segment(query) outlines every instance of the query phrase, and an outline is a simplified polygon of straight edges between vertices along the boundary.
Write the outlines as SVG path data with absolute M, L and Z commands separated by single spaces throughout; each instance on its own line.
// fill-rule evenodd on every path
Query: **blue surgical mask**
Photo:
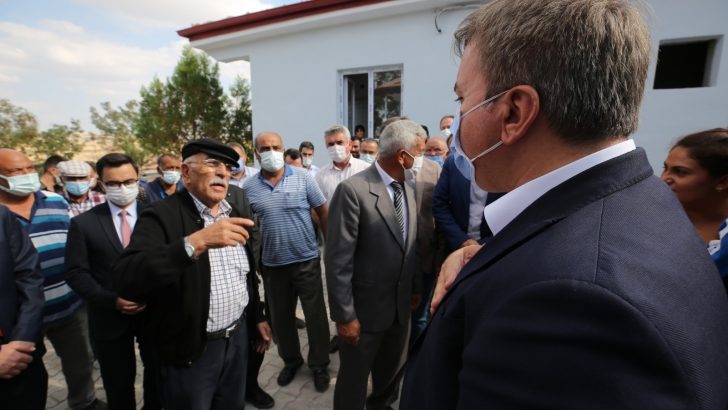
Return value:
M 361 154 L 359 159 L 360 159 L 370 164 L 373 164 L 377 157 L 376 155 L 363 153 Z
M 90 181 L 72 181 L 65 184 L 67 192 L 72 195 L 77 197 L 86 194 L 90 187 Z
M 163 173 L 161 177 L 163 181 L 167 184 L 171 185 L 175 184 L 180 180 L 181 176 L 181 175 L 180 171 L 170 170 L 166 170 L 168 171 L 163 171 Z
M 432 156 L 425 156 L 425 158 L 435 162 L 439 164 L 442 167 L 444 164 L 444 156 L 434 155 Z
M 452 132 L 453 136 L 452 144 L 450 149 L 454 158 L 453 160 L 457 169 L 459 170 L 461 174 L 471 181 L 475 180 L 474 174 L 475 170 L 473 162 L 493 151 L 502 145 L 504 141 L 499 141 L 486 149 L 471 159 L 467 157 L 461 147 L 460 140 L 460 123 L 463 118 L 477 109 L 490 103 L 507 92 L 506 90 L 487 99 L 476 105 L 461 115 L 459 107 L 456 111 L 455 117 L 450 128 Z
M 0 175 L 1 178 L 7 181 L 8 187 L 0 185 L 0 189 L 15 196 L 25 197 L 39 190 L 41 186 L 41 184 L 37 173 L 29 173 L 9 177 Z
M 232 174 L 236 174 L 242 171 L 244 166 L 242 159 L 243 158 L 239 158 L 237 162 L 237 165 L 231 169 Z

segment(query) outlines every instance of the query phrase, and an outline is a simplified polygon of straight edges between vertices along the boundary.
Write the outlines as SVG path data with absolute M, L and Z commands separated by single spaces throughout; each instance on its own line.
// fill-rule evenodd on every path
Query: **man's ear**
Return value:
M 191 169 L 189 165 L 183 162 L 181 166 L 181 175 L 184 182 L 187 183 L 189 180 L 189 174 L 191 171 Z
M 540 112 L 540 99 L 537 91 L 532 87 L 528 85 L 519 85 L 508 91 L 502 98 L 507 110 L 504 116 L 501 139 L 506 146 L 515 143 L 527 134 Z

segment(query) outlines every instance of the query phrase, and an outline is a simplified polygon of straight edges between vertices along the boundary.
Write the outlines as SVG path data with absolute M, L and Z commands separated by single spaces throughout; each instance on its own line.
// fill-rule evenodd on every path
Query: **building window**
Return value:
M 705 87 L 715 85 L 717 71 L 717 52 L 719 45 L 719 38 L 697 40 L 668 40 L 660 42 L 654 85 L 654 89 L 671 89 Z
M 353 132 L 357 125 L 362 125 L 366 130 L 366 136 L 370 138 L 377 137 L 376 132 L 377 128 L 388 118 L 402 115 L 402 65 L 397 65 L 339 71 L 340 85 L 340 103 L 339 120 Z

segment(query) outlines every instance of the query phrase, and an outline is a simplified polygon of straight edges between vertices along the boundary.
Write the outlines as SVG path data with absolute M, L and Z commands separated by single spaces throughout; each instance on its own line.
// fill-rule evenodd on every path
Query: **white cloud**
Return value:
M 90 127 L 88 109 L 104 101 L 111 101 L 112 105 L 120 105 L 131 99 L 139 99 L 139 89 L 150 82 L 156 74 L 161 80 L 171 75 L 187 40 L 179 38 L 164 46 L 150 49 L 101 39 L 68 22 L 46 20 L 35 26 L 0 21 L 0 95 L 34 112 L 43 128 L 53 123 L 66 123 L 71 118 L 80 118 L 86 128 Z M 250 75 L 248 62 L 220 64 L 221 79 L 224 84 L 229 84 L 237 73 L 248 79 Z
M 259 11 L 273 7 L 271 3 L 260 0 L 217 0 L 205 2 L 198 0 L 127 0 L 123 1 L 113 0 L 76 0 L 76 2 L 86 5 L 95 7 L 126 18 L 149 27 L 179 30 L 192 25 L 243 15 L 247 13 Z

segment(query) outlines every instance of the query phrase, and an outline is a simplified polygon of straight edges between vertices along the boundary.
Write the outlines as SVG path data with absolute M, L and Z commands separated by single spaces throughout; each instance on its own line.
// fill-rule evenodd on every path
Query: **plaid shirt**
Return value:
M 102 203 L 106 202 L 106 198 L 104 194 L 91 190 L 87 191 L 87 196 L 85 200 L 81 202 L 76 202 L 69 197 L 68 193 L 64 193 L 64 197 L 67 201 L 69 205 L 69 216 L 74 217 L 79 215 Z
M 247 290 L 246 276 L 250 270 L 247 254 L 242 244 L 208 250 L 211 278 L 209 314 L 206 328 L 207 332 L 213 332 L 227 328 L 236 320 L 240 319 L 249 301 L 249 296 Z M 196 207 L 204 221 L 205 228 L 221 219 L 229 217 L 232 209 L 228 202 L 224 200 L 218 205 L 218 213 L 216 217 L 211 214 L 211 210 L 191 194 Z

